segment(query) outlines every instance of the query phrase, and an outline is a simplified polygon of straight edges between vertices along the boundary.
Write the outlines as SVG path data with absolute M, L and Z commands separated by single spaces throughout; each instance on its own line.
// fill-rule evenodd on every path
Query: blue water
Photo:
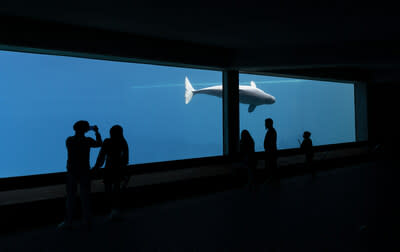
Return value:
M 256 108 L 254 112 L 247 113 L 248 105 L 240 105 L 240 130 L 247 129 L 255 140 L 255 145 L 256 151 L 264 151 L 263 142 L 266 131 L 265 128 L 264 120 L 269 117 L 273 119 L 278 138 L 277 145 L 279 149 L 297 148 L 300 146 L 299 141 L 303 140 L 302 136 L 304 131 L 310 131 L 312 140 L 314 145 L 320 145 L 342 143 L 355 141 L 355 118 L 354 95 L 354 84 L 297 79 L 280 78 L 256 75 L 240 74 L 239 78 L 242 85 L 249 85 L 251 79 L 256 83 L 257 87 L 270 94 L 276 98 L 276 102 L 271 105 L 263 105 Z
M 222 72 L 160 66 L 56 56 L 0 51 L 0 116 L 2 120 L 0 127 L 0 150 L 2 162 L 0 169 L 0 177 L 20 176 L 65 171 L 66 156 L 65 139 L 74 133 L 71 125 L 78 120 L 87 120 L 93 125 L 98 125 L 103 139 L 109 136 L 109 128 L 115 124 L 121 124 L 130 149 L 130 163 L 134 164 L 222 155 L 222 102 L 220 98 L 204 95 L 196 95 L 189 104 L 185 105 L 184 92 L 184 80 L 187 75 L 195 88 L 221 84 Z M 259 87 L 277 98 L 276 104 L 257 107 L 253 113 L 248 114 L 246 105 L 240 105 L 241 128 L 248 128 L 255 139 L 257 150 L 262 150 L 262 143 L 265 132 L 264 119 L 268 115 L 275 120 L 278 133 L 278 148 L 290 148 L 298 146 L 297 140 L 304 129 L 311 130 L 314 143 L 323 144 L 354 141 L 355 137 L 354 122 L 354 100 L 353 85 L 346 84 L 318 83 L 314 81 L 302 81 L 262 76 L 239 75 L 241 84 L 247 84 L 253 79 Z M 95 162 L 99 150 L 92 150 L 91 155 L 91 164 Z M 87 135 L 94 137 L 93 132 Z

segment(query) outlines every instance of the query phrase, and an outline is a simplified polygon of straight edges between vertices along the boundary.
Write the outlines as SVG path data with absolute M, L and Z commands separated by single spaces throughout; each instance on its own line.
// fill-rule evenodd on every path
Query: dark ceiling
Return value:
M 138 60 L 177 63 L 196 66 L 205 66 L 245 71 L 284 74 L 324 78 L 378 82 L 395 80 L 400 66 L 400 23 L 396 7 L 382 3 L 376 3 L 371 6 L 361 2 L 339 1 L 332 2 L 324 1 L 318 4 L 290 0 L 277 3 L 246 1 L 201 1 L 173 2 L 126 3 L 116 0 L 108 2 L 84 1 L 75 4 L 71 2 L 55 1 L 51 3 L 38 1 L 14 1 L 2 1 L 0 12 L 3 34 L 0 38 L 0 44 L 5 48 L 38 48 L 54 50 L 92 53 L 134 58 Z

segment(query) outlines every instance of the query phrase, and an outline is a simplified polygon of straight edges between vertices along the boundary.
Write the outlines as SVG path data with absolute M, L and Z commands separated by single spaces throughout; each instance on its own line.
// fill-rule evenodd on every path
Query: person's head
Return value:
M 241 135 L 241 140 L 240 138 L 241 143 L 247 143 L 254 144 L 254 141 L 248 130 L 242 130 Z
M 273 120 L 271 118 L 267 118 L 265 121 L 265 128 L 268 129 L 272 128 L 273 124 Z
M 246 140 L 250 138 L 251 138 L 250 134 L 247 130 L 243 130 L 241 133 L 241 138 L 242 140 Z
M 123 128 L 119 125 L 115 125 L 111 127 L 110 132 L 110 138 L 113 139 L 119 139 L 123 138 Z
M 303 138 L 307 139 L 310 138 L 311 134 L 309 131 L 305 131 L 303 134 Z
M 77 121 L 73 126 L 73 128 L 76 134 L 79 135 L 84 135 L 88 130 L 89 132 L 89 122 L 84 120 L 79 120 L 81 121 Z

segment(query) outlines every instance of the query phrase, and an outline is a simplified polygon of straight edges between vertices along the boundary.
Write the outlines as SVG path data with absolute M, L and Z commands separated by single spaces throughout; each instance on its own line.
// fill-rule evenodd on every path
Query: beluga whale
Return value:
M 262 90 L 256 87 L 255 81 L 251 81 L 250 86 L 244 85 L 239 85 L 239 102 L 243 104 L 249 104 L 248 111 L 249 113 L 253 112 L 257 106 L 268 104 L 272 104 L 276 101 L 275 97 L 271 95 L 266 93 Z M 198 94 L 205 94 L 218 97 L 222 97 L 223 92 L 222 91 L 222 85 L 207 87 L 202 89 L 196 90 L 193 88 L 188 78 L 189 77 L 185 77 L 185 104 L 187 104 L 192 100 L 193 95 Z

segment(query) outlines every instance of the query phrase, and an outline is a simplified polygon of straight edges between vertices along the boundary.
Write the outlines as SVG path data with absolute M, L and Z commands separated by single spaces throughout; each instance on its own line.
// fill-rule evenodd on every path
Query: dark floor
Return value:
M 318 173 L 314 180 L 308 175 L 283 179 L 278 183 L 262 184 L 258 193 L 251 193 L 245 188 L 241 188 L 152 205 L 125 211 L 123 220 L 118 222 L 109 222 L 105 216 L 96 216 L 92 231 L 88 232 L 81 229 L 79 223 L 70 231 L 57 231 L 54 225 L 41 227 L 28 231 L 0 235 L 0 251 L 171 251 L 400 251 L 395 228 L 398 224 L 396 203 L 399 197 L 394 189 L 398 173 L 393 164 L 381 161 L 374 161 Z

